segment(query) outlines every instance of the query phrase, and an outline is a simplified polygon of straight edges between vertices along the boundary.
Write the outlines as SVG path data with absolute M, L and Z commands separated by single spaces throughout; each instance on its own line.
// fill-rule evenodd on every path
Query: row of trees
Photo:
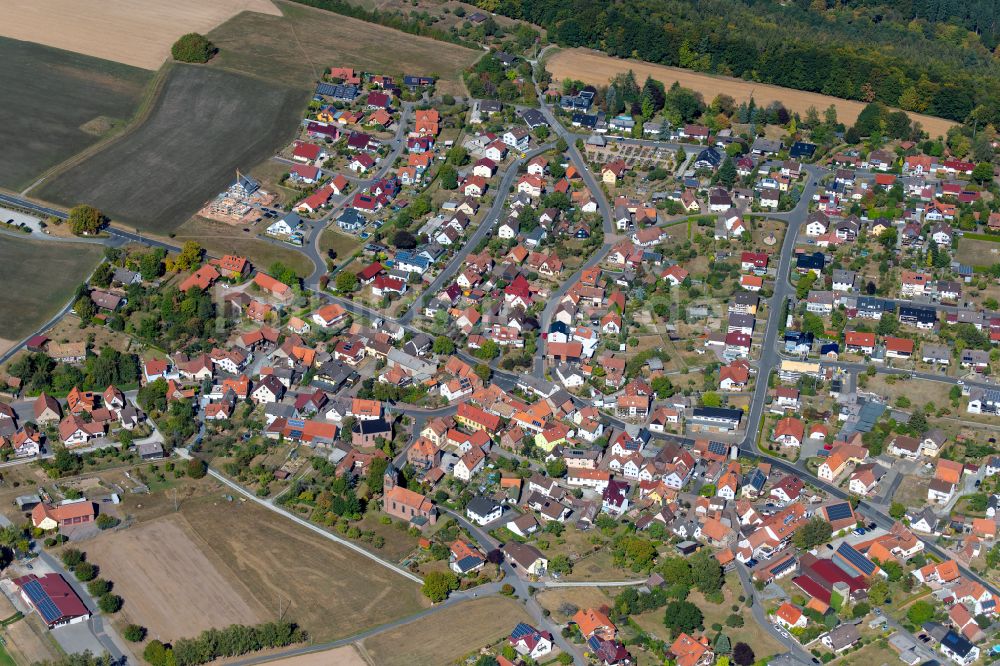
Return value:
M 224 629 L 207 629 L 195 638 L 179 640 L 171 646 L 154 639 L 148 643 L 143 654 L 144 659 L 153 666 L 197 666 L 221 658 L 238 656 L 266 649 L 282 647 L 305 641 L 307 637 L 306 633 L 294 623 L 286 621 L 279 621 L 250 626 L 233 624 Z

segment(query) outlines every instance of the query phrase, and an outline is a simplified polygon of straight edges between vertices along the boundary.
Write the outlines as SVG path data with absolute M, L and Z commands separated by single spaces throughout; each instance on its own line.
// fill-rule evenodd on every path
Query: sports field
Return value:
M 0 297 L 0 338 L 15 341 L 26 337 L 51 318 L 69 301 L 78 285 L 84 281 L 97 264 L 103 252 L 103 246 L 90 244 L 72 244 L 60 242 L 22 239 L 4 233 L 0 238 L 0 281 L 11 288 L 4 289 Z M 0 339 L 0 351 L 6 348 Z M 18 285 L 25 288 L 13 288 Z
M 171 232 L 232 181 L 236 168 L 248 170 L 291 138 L 307 97 L 307 92 L 215 69 L 173 64 L 148 119 L 95 154 L 49 180 L 33 194 L 41 198 L 68 206 L 83 202 L 97 206 L 115 220 L 163 235 Z
M 207 32 L 241 11 L 278 13 L 270 0 L 173 0 L 166 2 L 123 0 L 4 0 L 0 5 L 0 35 L 26 40 L 151 70 L 157 69 L 169 56 L 169 48 L 177 38 L 188 32 Z
M 618 59 L 590 49 L 576 48 L 559 51 L 546 59 L 546 67 L 556 82 L 569 78 L 597 85 L 605 85 L 617 74 L 632 70 L 640 84 L 648 75 L 670 87 L 676 80 L 681 85 L 701 93 L 707 104 L 719 94 L 729 94 L 738 103 L 748 101 L 752 96 L 758 106 L 764 106 L 779 100 L 787 109 L 804 115 L 809 106 L 814 106 L 820 113 L 832 103 L 837 107 L 839 121 L 851 126 L 866 104 L 824 95 L 733 78 L 700 73 L 689 70 L 634 60 Z M 944 136 L 954 122 L 921 114 L 909 113 L 911 119 L 920 123 L 931 137 Z
M 133 116 L 151 74 L 144 70 L 32 43 L 0 37 L 0 90 L 4 91 L 0 112 L 0 144 L 3 148 L 3 158 L 0 162 L 0 186 L 19 192 L 46 170 L 95 142 L 106 132 L 124 125 Z M 0 26 L 4 22 L 0 11 Z
M 276 4 L 281 9 L 282 17 L 245 12 L 213 30 L 208 36 L 221 50 L 210 66 L 224 68 L 292 85 L 310 87 L 330 66 L 348 66 L 372 72 L 397 75 L 418 73 L 440 77 L 438 92 L 464 94 L 460 72 L 481 56 L 481 52 L 429 38 L 411 35 L 375 24 L 333 13 L 279 0 Z

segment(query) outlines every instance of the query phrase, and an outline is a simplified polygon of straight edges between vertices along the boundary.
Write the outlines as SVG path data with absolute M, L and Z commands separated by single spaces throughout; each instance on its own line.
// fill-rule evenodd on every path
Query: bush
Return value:
M 508 596 L 513 596 L 515 592 L 514 587 L 508 583 L 504 583 L 500 589 L 501 594 Z
M 88 583 L 87 589 L 91 596 L 99 598 L 111 591 L 111 583 L 105 579 L 97 578 Z
M 74 569 L 74 573 L 77 579 L 83 582 L 91 581 L 97 576 L 98 570 L 96 566 L 88 562 L 85 561 L 78 564 Z
M 124 629 L 123 634 L 125 639 L 131 642 L 141 642 L 145 637 L 147 632 L 145 628 L 139 625 L 131 624 Z
M 173 45 L 171 49 L 172 57 L 176 60 L 189 63 L 205 63 L 215 54 L 216 50 L 213 44 L 204 36 L 198 33 L 188 33 L 179 38 Z
M 111 593 L 107 593 L 98 599 L 98 607 L 102 612 L 110 614 L 116 613 L 123 607 L 123 599 L 119 596 Z
M 116 517 L 106 514 L 102 514 L 97 517 L 96 522 L 97 527 L 102 530 L 113 528 L 120 524 L 121 521 Z

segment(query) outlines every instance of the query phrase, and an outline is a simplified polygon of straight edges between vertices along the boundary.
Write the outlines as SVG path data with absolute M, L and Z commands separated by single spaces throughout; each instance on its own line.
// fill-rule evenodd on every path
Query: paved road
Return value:
M 323 232 L 346 207 L 353 198 L 355 193 L 364 189 L 386 175 L 405 148 L 405 135 L 414 107 L 413 103 L 405 102 L 402 107 L 393 138 L 394 146 L 392 151 L 380 161 L 379 165 L 371 177 L 364 181 L 352 183 L 353 187 L 351 192 L 335 200 L 331 208 L 317 221 L 306 223 L 311 231 L 311 237 L 307 238 L 303 246 L 297 249 L 305 254 L 314 263 L 314 269 L 311 275 L 304 280 L 304 284 L 311 289 L 318 290 L 320 278 L 327 273 L 326 260 L 319 248 L 319 243 Z M 343 261 L 335 272 L 347 265 L 348 261 Z
M 447 282 L 458 272 L 466 258 L 493 229 L 502 215 L 510 192 L 522 166 L 532 158 L 553 148 L 554 144 L 550 143 L 541 146 L 525 154 L 525 156 L 513 162 L 506 168 L 496 189 L 492 205 L 475 231 L 465 242 L 461 249 L 456 252 L 442 271 L 423 292 L 432 296 L 445 287 Z M 421 298 L 417 298 L 399 319 L 401 324 L 409 324 L 419 310 Z
M 791 637 L 786 638 L 775 624 L 771 622 L 765 610 L 765 606 L 751 580 L 747 568 L 738 562 L 736 568 L 745 595 L 750 601 L 752 605 L 750 607 L 753 618 L 762 629 L 783 646 L 796 658 L 805 663 L 811 663 L 812 656 L 799 644 L 797 640 Z

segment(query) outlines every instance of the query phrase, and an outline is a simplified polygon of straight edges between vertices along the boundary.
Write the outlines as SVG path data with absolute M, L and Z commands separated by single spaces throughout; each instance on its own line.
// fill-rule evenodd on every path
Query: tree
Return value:
M 417 239 L 411 232 L 404 230 L 398 230 L 393 236 L 392 243 L 396 248 L 405 249 L 414 249 L 417 245 Z
M 449 571 L 431 571 L 425 576 L 422 591 L 424 595 L 434 603 L 444 601 L 448 596 L 451 591 L 458 588 L 459 582 L 455 574 Z
M 992 165 L 988 162 L 982 162 L 977 164 L 972 173 L 972 179 L 978 183 L 983 184 L 992 180 L 994 171 Z
M 217 50 L 211 42 L 204 36 L 198 33 L 193 32 L 184 35 L 177 40 L 171 47 L 171 53 L 173 58 L 178 61 L 190 63 L 205 63 L 215 54 Z
M 91 563 L 86 561 L 82 561 L 73 570 L 76 578 L 82 582 L 86 582 L 94 579 L 97 574 L 97 567 Z
M 565 462 L 562 458 L 555 458 L 546 464 L 546 470 L 549 477 L 555 478 L 559 478 L 563 476 L 567 473 L 567 466 Z
M 492 374 L 492 371 L 489 365 L 483 363 L 475 365 L 474 370 L 475 374 L 484 382 L 488 382 Z
M 719 407 L 721 404 L 721 397 L 716 391 L 708 391 L 702 394 L 701 399 L 703 406 L 708 407 Z
M 864 617 L 870 612 L 871 608 L 869 604 L 865 602 L 860 602 L 853 607 L 852 611 L 852 615 L 855 619 L 859 619 Z
M 889 509 L 889 515 L 893 518 L 897 520 L 901 519 L 906 513 L 906 507 L 904 504 L 897 502 L 892 502 Z
M 549 560 L 548 570 L 563 575 L 568 574 L 572 572 L 572 564 L 567 555 L 558 555 Z M 556 521 L 549 524 L 559 524 Z
M 681 633 L 693 633 L 701 627 L 704 619 L 701 610 L 694 604 L 685 600 L 677 600 L 667 605 L 664 617 L 664 625 L 671 630 L 672 636 L 676 638 Z
M 82 562 L 84 561 L 84 555 L 82 551 L 74 548 L 69 548 L 62 553 L 61 558 L 64 565 L 69 568 L 72 569 Z
M 731 157 L 727 157 L 717 173 L 719 183 L 730 189 L 735 182 L 738 174 L 733 161 Z
M 203 460 L 199 458 L 193 458 L 188 462 L 187 471 L 188 476 L 193 479 L 200 479 L 206 477 L 208 464 Z
M 500 347 L 495 341 L 487 339 L 483 342 L 479 349 L 475 350 L 474 355 L 478 358 L 485 360 L 490 360 L 497 357 L 500 352 Z
M 911 623 L 918 625 L 931 620 L 934 615 L 934 607 L 928 602 L 924 600 L 919 600 L 910 605 L 907 611 L 907 617 Z
M 817 515 L 796 531 L 793 537 L 793 541 L 800 550 L 809 550 L 816 546 L 828 541 L 832 534 L 831 524 L 818 516 Z
M 111 593 L 107 593 L 99 598 L 98 602 L 98 606 L 101 611 L 108 614 L 117 613 L 123 605 L 123 599 L 119 596 Z
M 92 235 L 97 233 L 107 220 L 100 210 L 90 205 L 82 204 L 72 208 L 69 213 L 69 223 L 71 231 L 76 235 Z
M 80 297 L 74 304 L 73 309 L 83 322 L 89 322 L 97 313 L 96 307 L 89 295 L 85 295 Z
M 351 293 L 357 289 L 359 285 L 359 280 L 356 274 L 350 271 L 344 270 L 337 274 L 335 285 L 336 290 L 341 293 L 347 294 Z
M 147 632 L 145 628 L 136 624 L 130 624 L 123 630 L 123 635 L 125 639 L 131 642 L 141 642 L 145 637 Z
M 694 585 L 698 590 L 707 595 L 720 592 L 724 582 L 723 571 L 717 559 L 707 549 L 698 552 L 689 559 L 691 570 L 691 578 Z
M 755 661 L 755 654 L 751 647 L 747 644 L 742 642 L 737 642 L 733 648 L 732 661 L 739 666 L 751 666 Z
M 96 578 L 88 583 L 87 588 L 90 595 L 94 597 L 98 598 L 111 591 L 111 582 L 101 578 Z
M 178 272 L 192 269 L 200 262 L 203 250 L 201 246 L 195 241 L 191 240 L 184 243 L 181 251 L 174 260 L 174 267 Z
M 889 595 L 889 590 L 887 582 L 879 578 L 872 582 L 868 594 L 868 601 L 873 606 L 880 606 L 885 603 Z
M 442 335 L 435 338 L 433 345 L 433 353 L 441 355 L 450 355 L 454 353 L 455 349 L 455 344 L 449 337 Z
M 446 190 L 455 190 L 458 186 L 458 178 L 456 168 L 450 164 L 444 164 L 439 171 L 439 176 L 441 180 L 441 187 Z

